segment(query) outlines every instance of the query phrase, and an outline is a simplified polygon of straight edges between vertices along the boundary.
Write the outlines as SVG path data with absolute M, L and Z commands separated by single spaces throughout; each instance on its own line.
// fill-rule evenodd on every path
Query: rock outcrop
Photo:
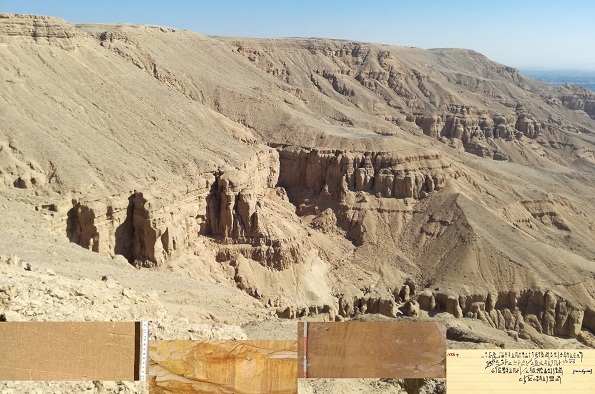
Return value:
M 154 197 L 155 191 L 136 191 L 130 195 L 115 195 L 106 200 L 84 201 L 73 201 L 73 206 L 67 213 L 66 219 L 57 214 L 58 223 L 66 223 L 66 232 L 70 241 L 90 250 L 106 255 L 123 255 L 130 262 L 136 265 L 150 267 L 162 265 L 180 253 L 189 252 L 200 234 L 205 232 L 206 212 L 206 201 L 209 191 L 206 185 L 207 180 L 203 179 L 194 184 L 195 190 L 171 188 L 167 191 L 157 189 L 160 197 Z
M 394 152 L 358 152 L 336 151 L 290 147 L 279 148 L 280 165 L 279 185 L 285 187 L 291 195 L 300 192 L 302 198 L 316 196 L 321 193 L 337 200 L 348 191 L 358 192 L 363 191 L 382 198 L 417 198 L 444 188 L 446 183 L 452 172 L 451 166 L 438 154 L 406 154 Z
M 21 189 L 32 189 L 44 187 L 47 183 L 48 177 L 42 167 L 33 159 L 24 155 L 12 143 L 0 141 L 0 187 L 13 187 Z
M 70 24 L 65 21 L 65 20 L 53 17 L 29 15 L 19 15 L 0 13 L 0 19 L 4 19 L 0 25 L 0 43 L 31 43 L 55 46 L 72 52 L 78 45 L 81 34 Z
M 476 113 L 476 109 L 467 107 L 451 106 L 453 113 L 425 115 L 412 115 L 407 118 L 418 125 L 425 134 L 437 138 L 443 137 L 460 139 L 465 145 L 473 139 L 500 139 L 509 140 L 523 136 L 533 139 L 540 135 L 543 125 L 535 120 L 533 116 L 525 112 L 521 112 L 516 115 L 502 115 L 498 114 L 490 115 L 486 113 Z
M 277 183 L 278 161 L 276 151 L 271 149 L 262 152 L 246 162 L 244 171 L 230 170 L 226 172 L 216 171 L 214 175 L 206 175 L 197 178 L 187 185 L 162 184 L 126 195 L 115 195 L 106 200 L 84 201 L 73 201 L 73 207 L 62 220 L 66 221 L 67 235 L 71 241 L 93 251 L 109 255 L 121 254 L 134 264 L 150 267 L 164 264 L 180 253 L 192 252 L 192 246 L 200 236 L 215 236 L 224 244 L 273 245 L 275 236 L 266 233 L 271 227 L 258 222 L 262 204 L 261 198 L 266 188 L 273 188 Z
M 471 295 L 457 295 L 425 289 L 417 294 L 414 287 L 410 283 L 404 285 L 400 290 L 396 289 L 392 297 L 368 295 L 362 297 L 340 296 L 338 303 L 338 315 L 347 318 L 366 313 L 377 313 L 390 317 L 403 316 L 418 316 L 422 313 L 446 312 L 457 318 L 469 318 L 478 319 L 495 328 L 502 330 L 511 330 L 519 333 L 520 337 L 528 339 L 532 336 L 527 326 L 531 327 L 539 333 L 573 338 L 578 336 L 583 329 L 594 330 L 595 313 L 591 307 L 586 309 L 559 296 L 550 290 L 530 289 L 519 292 L 514 291 Z
M 66 233 L 70 241 L 95 252 L 99 252 L 99 233 L 97 228 L 95 225 L 95 211 L 86 205 L 82 205 L 77 202 L 73 202 L 73 208 L 68 213 Z
M 574 94 L 567 94 L 556 98 L 556 103 L 574 111 L 584 111 L 587 115 L 593 119 L 595 118 L 595 93 L 587 89 L 568 86 L 566 87 L 572 90 Z M 551 100 L 553 99 L 550 95 L 547 100 Z
M 263 150 L 246 162 L 243 170 L 226 173 L 216 172 L 208 203 L 208 229 L 212 235 L 221 237 L 224 242 L 243 243 L 248 243 L 252 240 L 265 237 L 263 233 L 265 228 L 261 222 L 262 196 L 266 189 L 271 189 L 277 186 L 279 166 L 278 154 L 274 149 Z

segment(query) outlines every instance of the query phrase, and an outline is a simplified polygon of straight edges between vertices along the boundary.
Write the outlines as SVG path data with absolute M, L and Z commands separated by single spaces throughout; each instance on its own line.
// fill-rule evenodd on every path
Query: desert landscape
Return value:
M 471 50 L 417 48 L 316 38 L 268 39 L 210 36 L 158 26 L 75 24 L 52 17 L 0 13 L 0 321 L 151 321 L 151 339 L 207 339 L 296 340 L 296 321 L 433 321 L 446 323 L 448 348 L 595 348 L 595 93 L 583 88 L 543 84 Z M 321 380 L 300 382 L 300 393 L 347 392 L 355 386 L 362 392 L 444 392 L 443 381 L 359 380 L 350 383 Z M 144 392 L 143 383 L 47 383 L 48 390 L 91 392 Z M 34 392 L 36 384 L 3 382 L 2 393 Z

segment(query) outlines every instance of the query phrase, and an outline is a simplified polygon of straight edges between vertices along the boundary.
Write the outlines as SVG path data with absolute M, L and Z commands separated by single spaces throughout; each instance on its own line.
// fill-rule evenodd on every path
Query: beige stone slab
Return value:
M 443 324 L 432 322 L 343 322 L 339 323 L 307 323 L 307 378 L 445 378 L 446 331 Z M 299 377 L 303 377 L 304 355 L 304 336 L 303 323 L 299 323 L 298 331 L 299 337 Z
M 112 381 L 121 380 L 127 381 L 138 380 L 138 347 L 140 338 L 139 323 L 129 322 L 2 322 L 0 326 L 0 380 L 71 380 L 108 380 Z
M 274 393 L 284 394 L 297 393 L 297 341 L 269 340 L 237 341 L 196 341 L 175 340 L 171 341 L 149 341 L 149 380 L 151 393 L 236 393 L 241 394 Z
M 462 394 L 482 392 L 492 394 L 527 393 L 595 393 L 595 349 L 499 349 L 495 350 L 477 349 L 457 349 L 447 351 L 447 393 L 452 394 Z

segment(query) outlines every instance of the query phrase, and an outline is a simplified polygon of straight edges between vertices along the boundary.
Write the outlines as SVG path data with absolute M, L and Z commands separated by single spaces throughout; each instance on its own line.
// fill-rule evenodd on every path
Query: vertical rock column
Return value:
M 96 215 L 94 210 L 86 206 L 76 202 L 71 210 L 70 209 L 67 215 L 67 235 L 70 241 L 95 252 L 99 252 L 99 234 L 95 222 Z

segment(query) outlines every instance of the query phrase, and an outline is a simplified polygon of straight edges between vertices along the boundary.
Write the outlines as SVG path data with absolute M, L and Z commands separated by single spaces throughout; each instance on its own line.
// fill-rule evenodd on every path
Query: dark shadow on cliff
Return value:
M 133 260 L 133 221 L 133 199 L 134 195 L 131 195 L 128 199 L 129 203 L 127 208 L 126 217 L 123 223 L 119 226 L 117 228 L 115 232 L 115 240 L 114 253 L 125 257 L 131 264 Z

